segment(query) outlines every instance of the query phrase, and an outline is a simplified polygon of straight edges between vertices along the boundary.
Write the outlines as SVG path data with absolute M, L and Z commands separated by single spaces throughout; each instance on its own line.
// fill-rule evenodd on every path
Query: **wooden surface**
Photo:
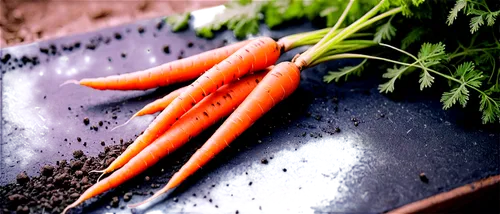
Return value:
M 70 34 L 88 32 L 106 27 L 119 25 L 137 20 L 163 16 L 222 4 L 226 1 L 220 0 L 212 0 L 208 1 L 198 0 L 189 0 L 181 1 L 177 0 L 161 1 L 137 0 L 43 0 L 36 1 L 20 0 L 0 0 L 0 47 L 2 48 L 15 45 L 28 43 L 42 39 L 47 39 L 59 37 Z

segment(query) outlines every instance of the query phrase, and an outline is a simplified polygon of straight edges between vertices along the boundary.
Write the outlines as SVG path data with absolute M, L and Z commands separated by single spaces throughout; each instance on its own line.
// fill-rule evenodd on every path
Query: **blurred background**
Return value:
M 159 1 L 145 0 L 0 0 L 0 33 L 1 37 L 0 44 L 1 48 L 32 42 L 37 40 L 53 38 L 63 36 L 68 34 L 81 33 L 95 30 L 101 28 L 118 25 L 130 22 L 134 20 L 164 16 L 219 5 L 226 2 L 223 0 L 211 0 L 207 1 L 201 0 L 163 0 Z

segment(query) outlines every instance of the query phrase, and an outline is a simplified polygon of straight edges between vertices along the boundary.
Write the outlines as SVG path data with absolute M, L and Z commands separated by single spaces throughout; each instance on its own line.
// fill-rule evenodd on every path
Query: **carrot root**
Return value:
M 103 176 L 108 173 L 106 170 L 93 170 L 88 173 L 101 173 L 101 174 L 98 178 L 96 182 L 99 182 L 102 177 Z
M 79 200 L 78 200 L 69 205 L 63 210 L 61 214 L 65 214 L 68 210 L 73 208 L 77 206 L 81 203 L 83 202 Z
M 110 130 L 111 132 L 114 131 L 114 130 L 127 125 L 129 122 L 137 116 L 137 113 L 135 114 L 129 119 L 124 123 L 115 127 Z
M 61 87 L 65 85 L 72 84 L 80 85 L 80 82 L 78 80 L 74 80 L 74 79 L 72 80 L 68 80 L 62 83 L 59 87 Z
M 173 189 L 163 189 L 157 192 L 152 196 L 145 200 L 134 204 L 126 205 L 130 208 L 137 208 L 137 207 L 145 205 L 157 199 L 161 196 L 168 197 L 169 194 L 175 190 L 175 188 L 171 188 Z

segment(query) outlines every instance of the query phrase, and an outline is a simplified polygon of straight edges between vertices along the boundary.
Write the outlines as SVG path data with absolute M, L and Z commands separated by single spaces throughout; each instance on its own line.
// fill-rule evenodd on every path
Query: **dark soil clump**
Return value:
M 131 142 L 124 143 L 107 147 L 106 152 L 102 152 L 98 157 L 87 157 L 82 150 L 73 151 L 73 159 L 60 161 L 55 165 L 44 165 L 40 170 L 40 176 L 29 177 L 25 172 L 20 173 L 16 178 L 16 183 L 8 184 L 4 186 L 0 186 L 0 198 L 5 199 L 0 201 L 0 213 L 30 213 L 30 211 L 38 211 L 45 210 L 46 213 L 60 213 L 65 207 L 73 202 L 86 190 L 97 181 L 99 173 L 88 173 L 92 170 L 97 170 L 105 168 L 104 164 L 110 162 L 106 159 L 112 160 L 118 151 L 122 151 L 126 149 Z M 119 197 L 113 197 L 109 204 L 114 207 L 119 207 Z M 123 201 L 129 201 L 132 197 L 132 193 L 126 193 Z

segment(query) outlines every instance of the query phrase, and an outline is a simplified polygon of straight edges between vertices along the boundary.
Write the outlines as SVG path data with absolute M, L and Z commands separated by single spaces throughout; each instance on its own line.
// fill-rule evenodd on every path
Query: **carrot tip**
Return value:
M 59 86 L 60 87 L 61 87 L 68 84 L 74 84 L 78 85 L 81 83 L 77 80 L 68 80 L 66 81 Z
M 77 206 L 81 203 L 80 199 L 78 199 L 78 200 L 69 205 L 63 210 L 61 214 L 65 214 L 68 210 Z
M 124 126 L 128 124 L 130 121 L 136 117 L 136 114 L 134 114 L 131 118 L 124 123 L 115 127 L 110 130 L 110 131 L 114 131 L 114 130 Z
M 170 189 L 164 190 L 160 190 L 157 192 L 152 196 L 145 200 L 144 201 L 133 204 L 127 205 L 129 208 L 136 208 L 143 205 L 147 204 L 153 201 L 163 195 L 166 197 L 176 188 L 172 188 Z
M 105 173 L 105 170 L 93 170 L 88 173 Z
M 98 183 L 102 177 L 107 173 L 103 172 L 102 173 L 98 178 L 97 181 Z

